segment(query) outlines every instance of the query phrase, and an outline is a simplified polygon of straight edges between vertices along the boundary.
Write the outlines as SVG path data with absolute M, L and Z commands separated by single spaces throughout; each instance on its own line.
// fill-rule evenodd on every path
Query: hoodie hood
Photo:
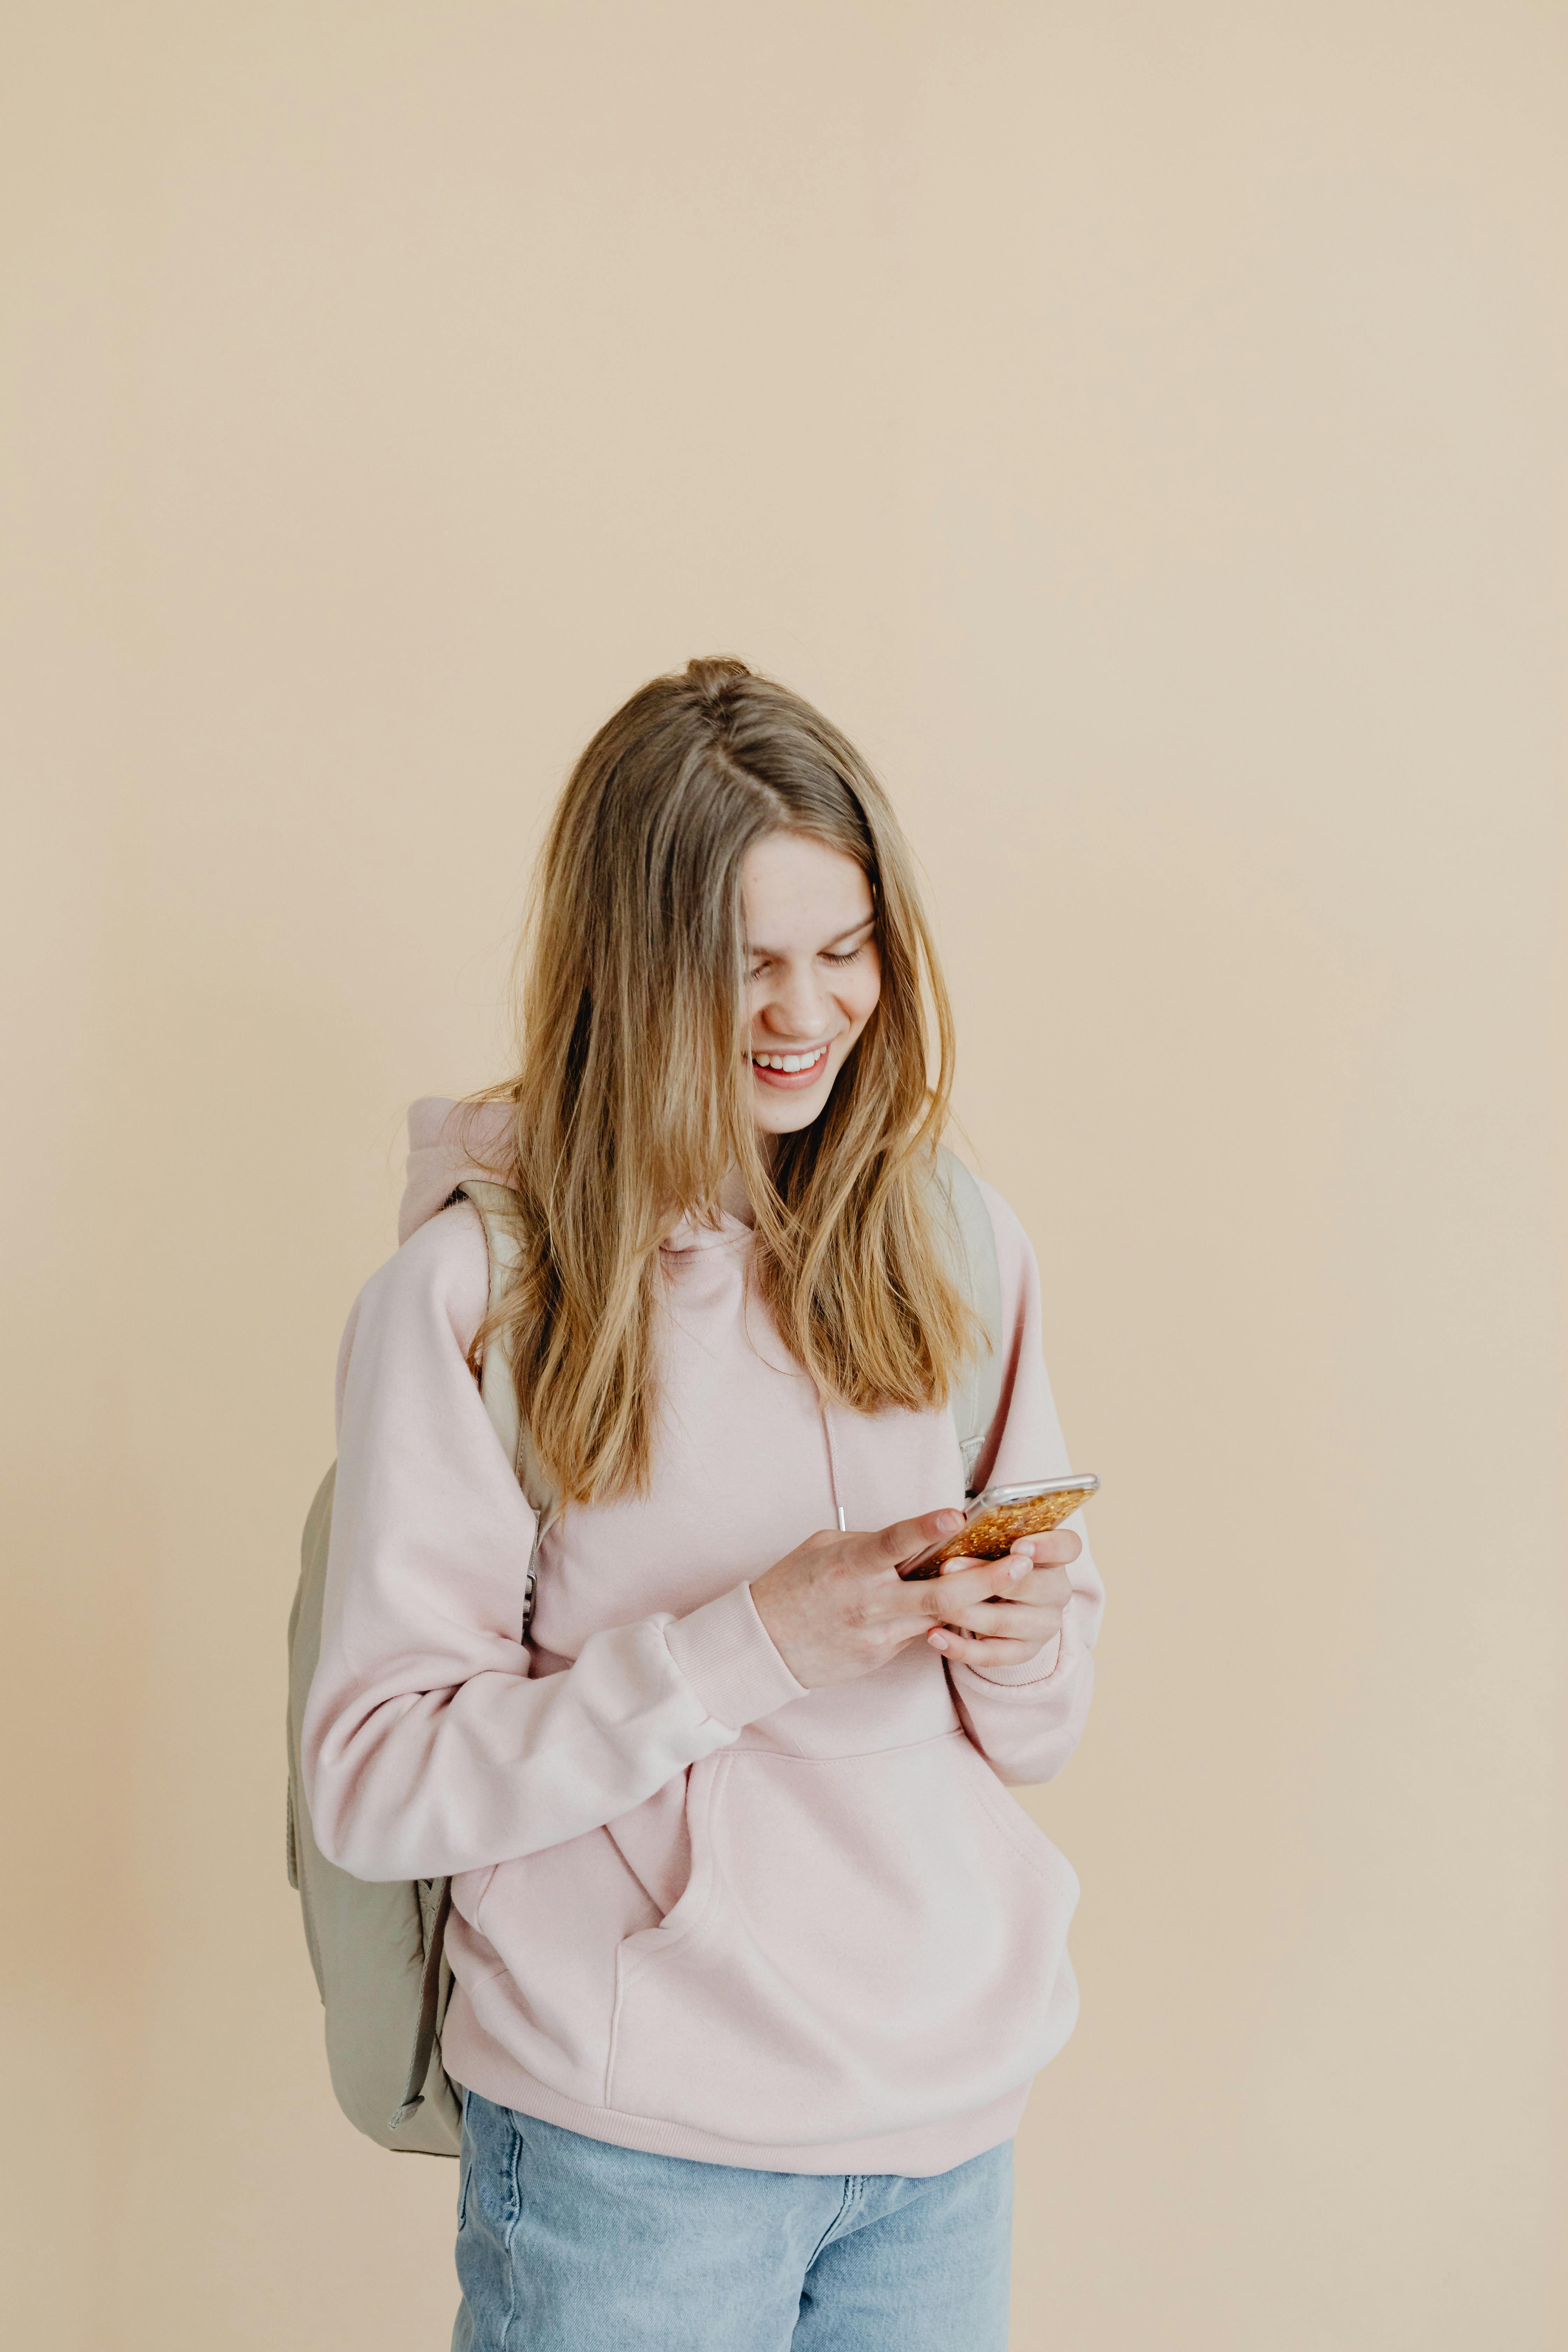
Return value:
M 468 1177 L 494 1182 L 502 1181 L 511 1108 L 504 1102 L 463 1104 L 450 1098 L 431 1097 L 415 1101 L 408 1114 L 409 1144 L 405 1187 L 398 1219 L 399 1246 L 443 1207 L 454 1190 Z
M 469 1104 L 431 1096 L 414 1102 L 408 1115 L 409 1149 L 397 1229 L 400 1247 L 424 1223 L 441 1211 L 456 1188 L 468 1178 L 503 1183 L 511 1108 L 504 1102 Z M 723 1211 L 712 1225 L 684 1215 L 660 1244 L 665 1252 L 681 1254 L 751 1240 L 751 1223 Z

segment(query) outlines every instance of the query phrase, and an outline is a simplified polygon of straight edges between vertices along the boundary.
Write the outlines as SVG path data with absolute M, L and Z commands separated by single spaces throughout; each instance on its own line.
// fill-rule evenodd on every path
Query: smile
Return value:
M 812 1084 L 824 1068 L 829 1049 L 828 1042 L 807 1053 L 753 1052 L 751 1056 L 752 1067 L 759 1078 L 768 1085 L 802 1087 Z

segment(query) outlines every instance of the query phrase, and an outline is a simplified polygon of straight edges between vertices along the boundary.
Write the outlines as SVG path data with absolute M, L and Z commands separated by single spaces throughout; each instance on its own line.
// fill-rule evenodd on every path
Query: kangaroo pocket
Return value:
M 1077 2002 L 1064 1943 L 1079 1885 L 1067 1860 L 1017 1808 L 960 1730 L 902 1749 L 848 1758 L 805 1759 L 756 1748 L 731 1748 L 693 1769 L 687 1798 L 692 1874 L 679 1903 L 662 1925 L 629 1935 L 618 1948 L 616 2009 L 605 2092 L 608 2105 L 749 2142 L 812 2145 L 892 2131 L 972 2110 L 1017 2085 L 1054 2054 L 1073 2026 Z

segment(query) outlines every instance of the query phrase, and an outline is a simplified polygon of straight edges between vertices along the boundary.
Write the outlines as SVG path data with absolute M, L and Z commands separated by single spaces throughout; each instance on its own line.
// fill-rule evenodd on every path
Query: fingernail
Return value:
M 948 1508 L 939 1513 L 940 1532 L 944 1535 L 954 1533 L 964 1524 L 963 1514 L 955 1509 Z
M 948 1647 L 947 1637 L 939 1631 L 932 1633 L 929 1638 L 931 1646 L 940 1651 L 945 1652 Z

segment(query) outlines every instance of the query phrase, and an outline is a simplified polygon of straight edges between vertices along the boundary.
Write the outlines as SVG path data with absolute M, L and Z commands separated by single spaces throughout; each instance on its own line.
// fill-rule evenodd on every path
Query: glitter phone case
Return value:
M 899 1569 L 906 1580 L 937 1577 L 944 1561 L 958 1557 L 994 1559 L 1004 1557 L 1017 1538 L 1049 1532 L 1100 1487 L 1095 1474 L 1071 1474 L 1055 1478 L 990 1487 L 968 1503 L 964 1528 Z

